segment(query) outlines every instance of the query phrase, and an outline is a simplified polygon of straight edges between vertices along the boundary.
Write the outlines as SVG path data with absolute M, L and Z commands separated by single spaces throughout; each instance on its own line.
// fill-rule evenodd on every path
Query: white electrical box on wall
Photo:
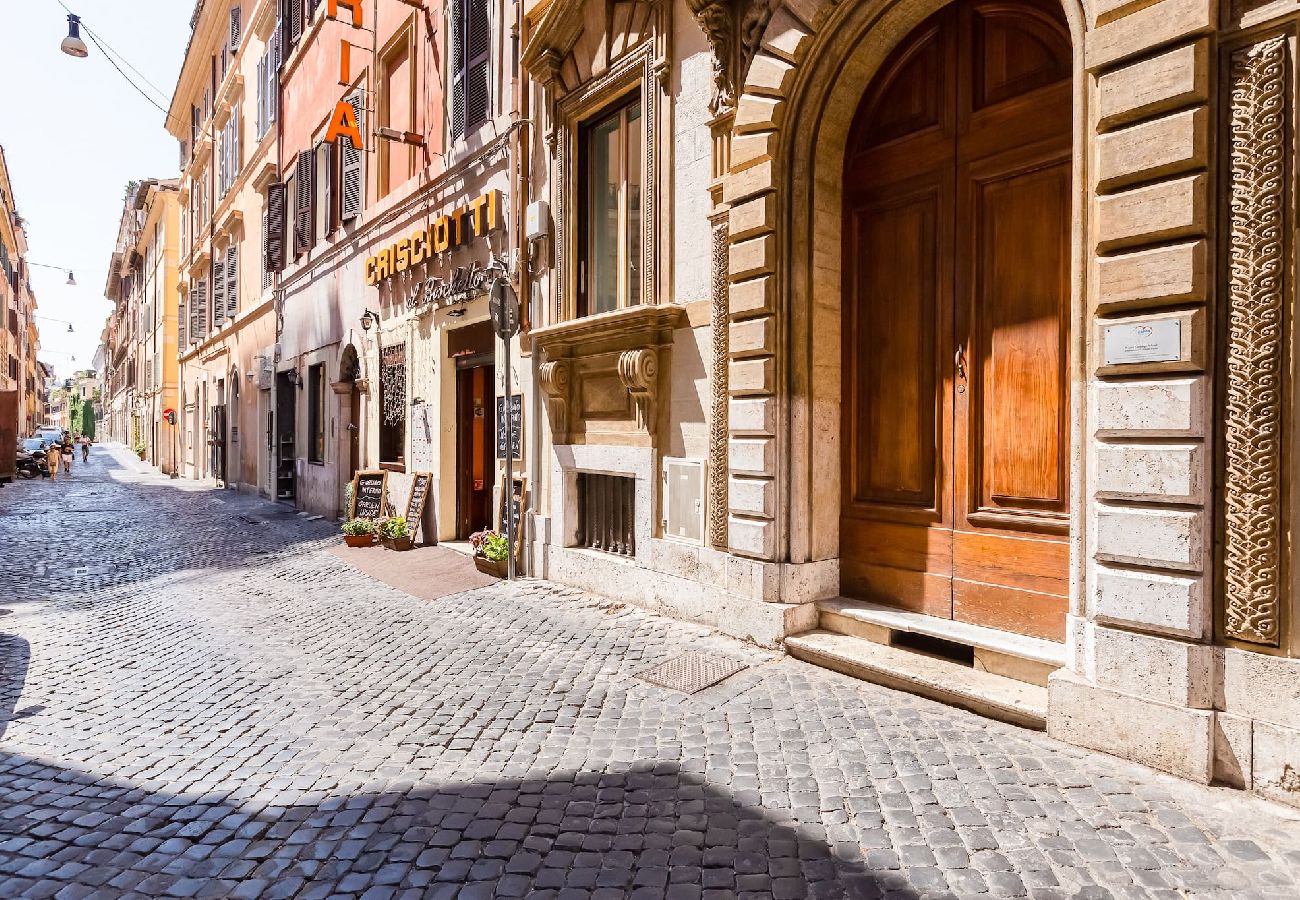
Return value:
M 703 459 L 674 458 L 669 457 L 663 459 L 663 525 L 665 538 L 702 545 L 704 533 L 704 511 L 703 498 L 705 486 L 705 464 Z
M 537 200 L 528 204 L 525 211 L 525 238 L 530 241 L 549 236 L 549 208 L 547 202 L 542 200 Z

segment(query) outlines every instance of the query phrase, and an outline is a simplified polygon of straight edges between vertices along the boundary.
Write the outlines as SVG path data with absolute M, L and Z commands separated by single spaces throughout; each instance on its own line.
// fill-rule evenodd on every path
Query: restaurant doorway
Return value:
M 494 336 L 489 322 L 482 322 L 451 332 L 449 336 L 449 355 L 453 358 L 456 372 L 456 432 L 457 436 L 456 491 L 457 503 L 456 538 L 462 540 L 481 529 L 493 527 L 492 497 L 495 478 L 494 455 L 494 424 L 492 417 L 495 401 Z

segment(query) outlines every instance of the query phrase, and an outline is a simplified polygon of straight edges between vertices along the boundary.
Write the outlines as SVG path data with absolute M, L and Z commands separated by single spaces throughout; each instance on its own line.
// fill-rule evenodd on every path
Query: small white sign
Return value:
M 1181 322 L 1178 318 L 1154 321 L 1106 326 L 1104 330 L 1104 347 L 1105 363 L 1109 365 L 1153 362 L 1176 361 L 1181 360 Z

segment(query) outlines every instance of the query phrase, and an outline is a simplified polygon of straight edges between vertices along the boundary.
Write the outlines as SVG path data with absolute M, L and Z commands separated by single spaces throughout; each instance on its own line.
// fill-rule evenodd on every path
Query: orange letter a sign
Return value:
M 354 148 L 358 150 L 363 149 L 363 143 L 354 110 L 351 104 L 345 100 L 340 100 L 337 104 L 326 135 L 326 141 L 334 142 L 343 135 L 349 138 Z

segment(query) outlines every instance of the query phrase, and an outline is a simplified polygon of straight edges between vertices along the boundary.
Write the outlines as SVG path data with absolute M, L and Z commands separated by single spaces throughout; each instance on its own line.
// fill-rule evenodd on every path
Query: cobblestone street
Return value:
M 435 601 L 418 600 L 367 577 L 332 553 L 337 527 L 252 498 L 142 473 L 126 455 L 96 446 L 91 463 L 57 482 L 24 482 L 0 491 L 0 898 L 22 897 L 617 897 L 727 898 L 1009 896 L 1055 897 L 1298 896 L 1300 815 L 1238 792 L 1197 786 L 935 703 L 860 682 L 597 597 L 537 582 L 495 585 Z M 690 649 L 737 660 L 748 668 L 690 697 L 637 679 L 637 674 Z

